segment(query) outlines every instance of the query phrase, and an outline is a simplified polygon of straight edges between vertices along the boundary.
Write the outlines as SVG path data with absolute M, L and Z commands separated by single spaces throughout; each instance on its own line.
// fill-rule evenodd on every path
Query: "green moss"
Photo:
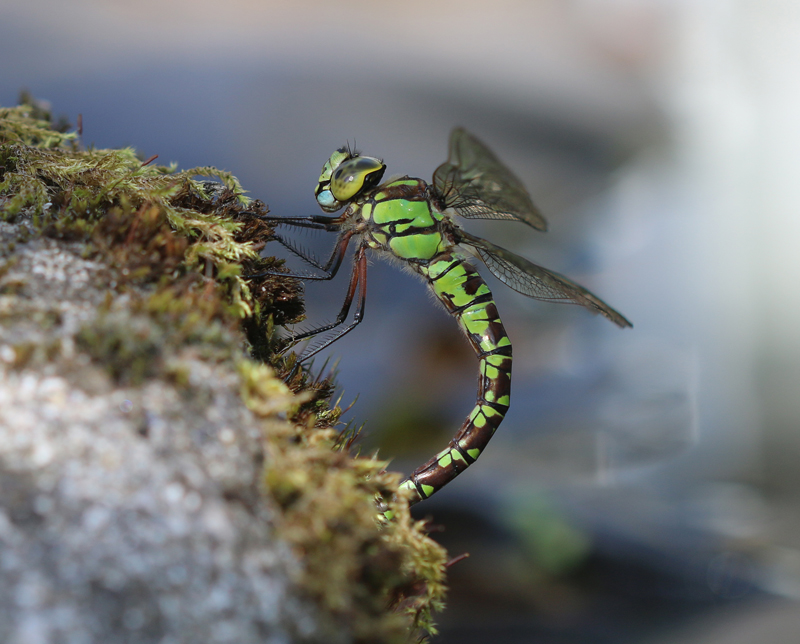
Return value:
M 200 272 L 225 284 L 229 294 L 228 303 L 241 318 L 252 315 L 254 302 L 240 269 L 242 261 L 258 262 L 258 254 L 253 242 L 241 237 L 245 207 L 250 205 L 237 180 L 231 174 L 212 167 L 199 167 L 177 172 L 175 168 L 141 162 L 131 148 L 117 150 L 79 149 L 75 135 L 48 130 L 46 122 L 34 119 L 32 106 L 23 105 L 16 108 L 0 108 L 0 216 L 9 222 L 24 214 L 41 233 L 62 238 L 93 239 L 97 251 L 104 252 L 113 263 L 133 272 L 133 278 L 163 275 L 178 266 L 185 271 Z M 199 180 L 197 176 L 216 177 L 221 183 Z
M 116 382 L 133 386 L 155 377 L 184 387 L 191 373 L 181 359 L 182 351 L 239 370 L 243 403 L 263 421 L 268 454 L 263 491 L 275 500 L 279 535 L 294 548 L 303 566 L 296 581 L 337 632 L 351 632 L 358 642 L 402 642 L 433 631 L 432 612 L 443 608 L 445 551 L 425 535 L 425 525 L 411 521 L 406 500 L 394 498 L 401 475 L 386 471 L 386 462 L 357 454 L 357 430 L 337 428 L 343 410 L 331 400 L 335 383 L 295 366 L 293 355 L 280 356 L 284 343 L 275 337 L 275 328 L 302 319 L 301 285 L 297 281 L 273 275 L 245 280 L 242 275 L 282 270 L 282 261 L 258 256 L 272 233 L 263 202 L 247 200 L 234 176 L 210 166 L 182 171 L 141 161 L 133 150 L 82 149 L 75 134 L 49 125 L 47 112 L 32 101 L 15 108 L 0 108 L 0 219 L 18 222 L 15 247 L 41 236 L 66 241 L 83 257 L 104 263 L 107 296 L 96 317 L 73 336 L 76 348 L 106 370 Z M 50 356 L 62 346 L 15 345 L 15 367 Z M 26 284 L 4 281 L 0 296 L 14 297 Z M 376 499 L 384 499 L 395 518 L 387 522 L 377 508 Z M 0 281 L 13 267 L 8 261 L 0 270 Z M 13 306 L 10 314 L 23 314 Z
M 374 457 L 355 457 L 340 449 L 340 433 L 329 426 L 317 425 L 318 418 L 308 414 L 305 424 L 274 424 L 274 416 L 282 411 L 296 418 L 303 407 L 314 401 L 313 390 L 296 395 L 266 366 L 247 361 L 240 364 L 244 400 L 251 410 L 268 420 L 273 419 L 266 434 L 270 466 L 265 473 L 265 487 L 283 511 L 279 534 L 292 545 L 303 563 L 301 585 L 307 594 L 325 607 L 333 628 L 351 630 L 358 642 L 406 641 L 410 634 L 434 631 L 430 613 L 443 607 L 445 550 L 426 536 L 424 524 L 411 521 L 406 500 L 393 498 L 401 478 L 399 474 L 386 471 L 387 463 Z M 389 523 L 377 509 L 376 499 L 386 499 L 394 519 Z

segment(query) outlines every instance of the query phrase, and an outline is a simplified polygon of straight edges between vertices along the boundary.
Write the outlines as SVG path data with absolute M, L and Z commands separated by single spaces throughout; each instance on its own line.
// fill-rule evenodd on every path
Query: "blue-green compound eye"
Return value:
M 340 164 L 333 172 L 330 183 L 330 190 L 334 198 L 340 202 L 346 202 L 351 200 L 366 187 L 374 187 L 382 177 L 386 167 L 381 160 L 370 157 L 356 157 L 347 160 Z
M 317 200 L 320 206 L 327 212 L 333 212 L 341 208 L 343 205 L 335 200 L 330 190 L 322 190 L 317 195 Z

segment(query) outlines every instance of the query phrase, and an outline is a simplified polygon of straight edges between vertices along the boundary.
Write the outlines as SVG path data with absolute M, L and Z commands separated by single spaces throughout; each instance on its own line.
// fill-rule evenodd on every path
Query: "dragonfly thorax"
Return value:
M 363 235 L 366 243 L 371 249 L 386 251 L 398 259 L 414 264 L 428 262 L 453 244 L 447 233 L 443 215 L 432 205 L 427 184 L 416 178 L 403 177 L 381 185 L 370 191 L 365 191 L 349 208 L 356 223 L 355 231 Z

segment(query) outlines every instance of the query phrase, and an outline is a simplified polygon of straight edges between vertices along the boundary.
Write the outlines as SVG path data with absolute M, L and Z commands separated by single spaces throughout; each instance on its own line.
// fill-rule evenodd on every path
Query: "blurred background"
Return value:
M 402 3 L 232 0 L 0 0 L 0 105 L 13 105 L 24 88 L 73 122 L 82 114 L 84 143 L 104 147 L 129 146 L 181 166 L 214 165 L 231 171 L 278 216 L 319 213 L 313 194 L 320 168 L 333 150 L 347 142 L 388 163 L 387 174 L 429 177 L 446 156 L 450 128 L 463 124 L 490 146 L 522 179 L 551 224 L 545 236 L 514 223 L 469 221 L 468 229 L 586 285 L 633 321 L 634 329 L 622 331 L 579 308 L 533 302 L 489 279 L 516 353 L 511 411 L 480 462 L 415 512 L 429 519 L 452 555 L 472 555 L 450 569 L 452 596 L 435 642 L 633 643 L 788 642 L 798 637 L 800 586 L 800 184 L 797 171 L 800 146 L 800 4 L 792 0 L 584 0 L 406 1 Z M 477 361 L 451 319 L 433 305 L 421 282 L 377 260 L 370 268 L 366 321 L 325 353 L 337 364 L 345 403 L 359 396 L 348 417 L 366 423 L 365 442 L 407 474 L 446 444 L 474 404 Z M 345 294 L 346 276 L 331 283 L 308 285 L 309 325 L 334 318 Z M 298 232 L 303 244 L 323 255 L 334 240 Z

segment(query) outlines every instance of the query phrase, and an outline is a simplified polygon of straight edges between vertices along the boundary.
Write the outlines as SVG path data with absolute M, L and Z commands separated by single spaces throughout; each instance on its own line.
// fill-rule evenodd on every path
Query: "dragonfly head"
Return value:
M 360 155 L 346 147 L 335 151 L 324 165 L 315 192 L 317 200 L 322 209 L 328 212 L 335 212 L 354 199 L 364 190 L 376 186 L 380 181 L 386 169 L 385 164 L 379 159 Z

